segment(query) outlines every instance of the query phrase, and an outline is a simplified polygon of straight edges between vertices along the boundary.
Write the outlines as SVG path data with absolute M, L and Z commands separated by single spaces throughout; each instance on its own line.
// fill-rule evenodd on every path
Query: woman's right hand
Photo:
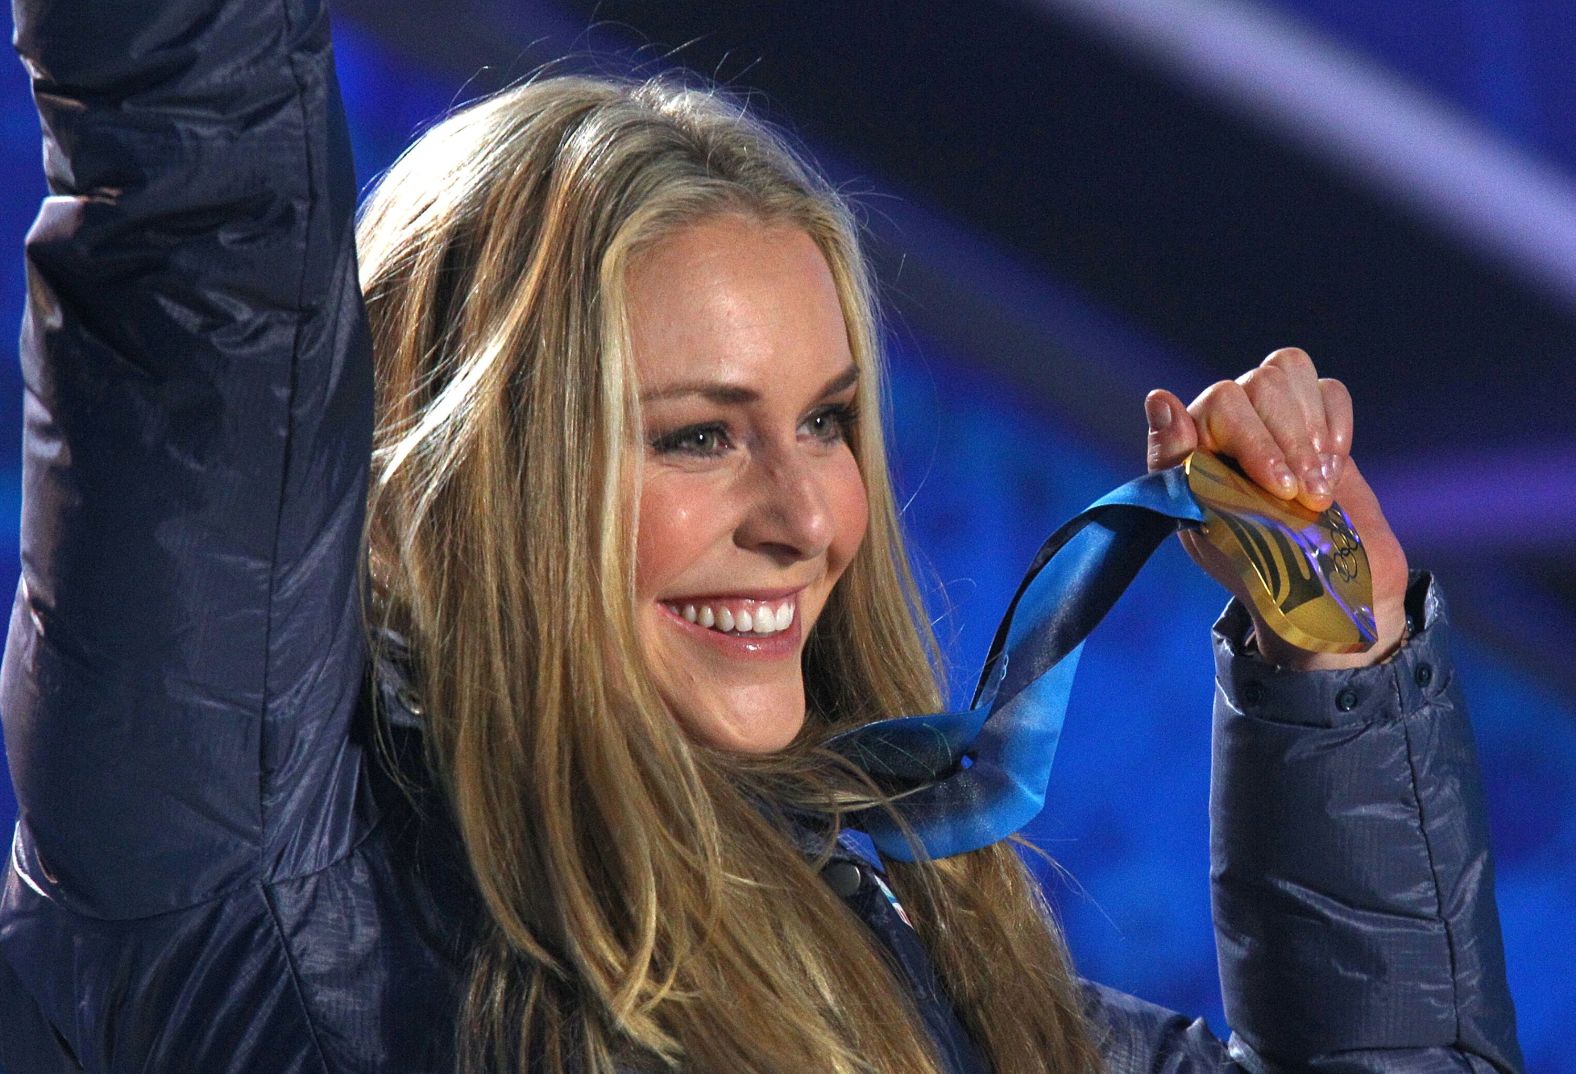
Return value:
M 1231 457 L 1262 488 L 1278 498 L 1321 512 L 1338 499 L 1364 542 L 1372 578 L 1379 639 L 1367 652 L 1352 654 L 1313 653 L 1287 644 L 1261 621 L 1235 567 L 1208 541 L 1186 530 L 1179 535 L 1192 560 L 1243 603 L 1253 617 L 1260 653 L 1270 662 L 1302 670 L 1366 666 L 1386 658 L 1402 641 L 1405 629 L 1404 599 L 1408 577 L 1408 562 L 1373 493 L 1349 453 L 1354 432 L 1351 398 L 1339 380 L 1320 378 L 1310 356 L 1297 348 L 1282 348 L 1236 380 L 1213 383 L 1187 407 L 1170 391 L 1155 390 L 1144 399 L 1149 426 L 1147 460 L 1150 472 L 1179 464 L 1196 449 Z

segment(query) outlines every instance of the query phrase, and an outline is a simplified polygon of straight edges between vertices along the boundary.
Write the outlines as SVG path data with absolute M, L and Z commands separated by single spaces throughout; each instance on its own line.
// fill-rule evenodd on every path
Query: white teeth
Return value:
M 711 605 L 683 604 L 663 604 L 670 612 L 704 628 L 727 633 L 750 634 L 765 636 L 786 630 L 793 622 L 795 615 L 794 603 L 790 601 L 780 604 L 775 611 L 768 605 L 735 611 L 726 607 L 714 609 Z

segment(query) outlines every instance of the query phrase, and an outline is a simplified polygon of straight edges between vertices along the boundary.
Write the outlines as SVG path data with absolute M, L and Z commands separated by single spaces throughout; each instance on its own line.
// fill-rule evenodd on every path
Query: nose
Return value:
M 835 535 L 835 521 L 824 476 L 814 460 L 792 451 L 758 461 L 753 467 L 751 497 L 735 534 L 736 543 L 748 549 L 765 552 L 784 562 L 814 559 L 827 552 Z

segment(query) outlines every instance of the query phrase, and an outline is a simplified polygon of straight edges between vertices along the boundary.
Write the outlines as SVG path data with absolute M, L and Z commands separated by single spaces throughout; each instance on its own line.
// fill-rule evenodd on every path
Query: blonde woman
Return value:
M 940 706 L 932 646 L 910 580 L 883 454 L 875 315 L 849 212 L 769 131 L 717 96 L 663 84 L 549 78 L 468 107 L 434 128 L 380 181 L 353 240 L 351 181 L 322 8 L 291 1 L 175 0 L 155 6 L 23 1 L 17 31 L 42 116 L 52 191 L 29 238 L 25 558 L 0 697 L 21 817 L 0 905 L 0 1069 L 22 1072 L 947 1072 L 1518 1069 L 1468 733 L 1450 684 L 1441 607 L 1426 575 L 1414 578 L 1348 452 L 1353 426 L 1345 392 L 1292 350 L 1185 406 L 1165 391 L 1149 398 L 1151 468 L 1169 467 L 1197 444 L 1236 456 L 1267 489 L 1323 507 L 1337 490 L 1370 543 L 1381 639 L 1372 655 L 1339 661 L 1277 648 L 1237 604 L 1219 625 L 1214 869 L 1222 971 L 1235 1038 L 1080 980 L 1010 842 L 907 863 L 872 854 L 850 832 L 890 790 L 824 746 L 840 731 Z

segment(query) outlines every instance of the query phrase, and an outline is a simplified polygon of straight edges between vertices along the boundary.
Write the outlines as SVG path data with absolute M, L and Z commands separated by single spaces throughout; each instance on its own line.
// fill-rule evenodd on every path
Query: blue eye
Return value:
M 725 427 L 719 424 L 704 424 L 685 427 L 657 437 L 651 441 L 651 448 L 659 454 L 683 454 L 702 457 L 720 455 L 730 448 L 732 444 Z

